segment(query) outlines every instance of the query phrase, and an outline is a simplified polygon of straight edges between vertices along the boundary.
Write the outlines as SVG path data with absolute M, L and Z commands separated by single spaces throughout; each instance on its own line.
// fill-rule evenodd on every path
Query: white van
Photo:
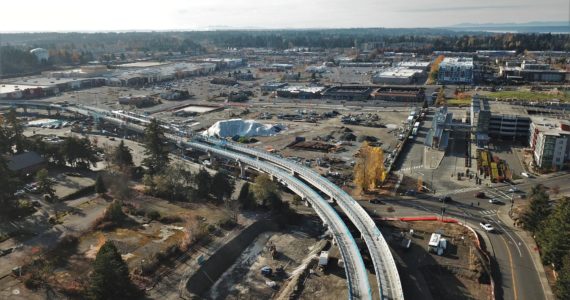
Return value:
M 525 172 L 522 172 L 521 175 L 522 176 L 527 178 L 531 178 L 531 175 Z

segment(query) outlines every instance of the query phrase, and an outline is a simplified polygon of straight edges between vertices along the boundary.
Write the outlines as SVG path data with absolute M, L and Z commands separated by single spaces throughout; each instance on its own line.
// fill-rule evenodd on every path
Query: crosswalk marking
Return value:
M 481 187 L 471 187 L 467 188 L 464 188 L 451 191 L 443 193 L 440 194 L 444 195 L 442 194 L 448 195 L 452 195 L 467 192 L 481 190 Z
M 493 215 L 497 213 L 497 210 L 495 209 L 491 210 L 487 210 L 479 212 L 483 215 Z
M 417 165 L 415 166 L 403 168 L 400 169 L 400 171 L 407 171 L 419 169 L 423 168 L 423 165 Z

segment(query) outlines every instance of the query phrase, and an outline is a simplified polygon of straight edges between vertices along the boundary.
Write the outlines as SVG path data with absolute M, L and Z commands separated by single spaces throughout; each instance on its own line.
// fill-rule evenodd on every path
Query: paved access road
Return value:
M 563 174 L 558 176 L 551 176 L 521 180 L 516 186 L 519 191 L 515 193 L 509 192 L 511 185 L 503 184 L 493 187 L 473 187 L 454 191 L 447 194 L 453 198 L 453 202 L 444 204 L 435 197 L 396 199 L 384 201 L 389 205 L 393 205 L 397 210 L 391 215 L 386 215 L 385 210 L 382 206 L 367 203 L 363 205 L 371 212 L 375 210 L 384 216 L 441 215 L 442 207 L 445 207 L 445 217 L 452 217 L 465 222 L 477 229 L 482 221 L 492 224 L 498 232 L 487 234 L 480 230 L 480 234 L 486 234 L 491 245 L 486 246 L 497 262 L 498 271 L 495 275 L 497 283 L 503 288 L 498 290 L 497 299 L 533 300 L 552 299 L 551 289 L 547 286 L 537 250 L 528 233 L 519 228 L 515 228 L 511 220 L 508 216 L 512 197 L 514 201 L 514 205 L 518 205 L 529 200 L 521 199 L 517 195 L 528 193 L 533 186 L 539 183 L 551 188 L 556 186 L 560 188 L 560 194 L 570 194 L 570 185 L 566 184 L 570 181 L 570 174 Z M 489 197 L 485 199 L 479 199 L 474 196 L 477 191 L 483 191 Z M 490 204 L 488 198 L 495 198 L 503 201 L 504 205 Z

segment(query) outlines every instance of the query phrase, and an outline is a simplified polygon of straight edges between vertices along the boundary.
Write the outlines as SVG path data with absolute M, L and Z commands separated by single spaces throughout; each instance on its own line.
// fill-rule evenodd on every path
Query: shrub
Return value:
M 91 185 L 86 187 L 85 187 L 74 192 L 68 195 L 61 198 L 61 201 L 65 201 L 77 199 L 91 194 L 95 193 L 95 185 Z
M 152 220 L 159 220 L 160 218 L 160 213 L 158 211 L 154 210 L 151 211 L 147 213 L 147 217 Z
M 179 216 L 175 216 L 169 215 L 171 216 L 164 216 L 160 218 L 160 222 L 164 224 L 168 224 L 179 223 L 183 221 Z
M 235 227 L 236 223 L 232 218 L 227 218 L 222 220 L 221 219 L 218 223 L 218 225 L 221 229 L 222 228 L 226 230 L 229 230 Z

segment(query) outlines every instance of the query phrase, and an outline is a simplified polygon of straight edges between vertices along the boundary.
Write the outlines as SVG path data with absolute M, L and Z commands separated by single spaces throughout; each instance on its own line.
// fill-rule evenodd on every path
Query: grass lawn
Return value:
M 484 95 L 491 98 L 498 98 L 499 100 L 514 99 L 532 101 L 546 101 L 554 99 L 558 99 L 564 102 L 570 102 L 570 92 L 561 92 L 558 94 L 550 94 L 542 92 L 520 91 L 502 91 L 498 92 L 492 92 Z
M 470 97 L 469 99 L 451 99 L 447 100 L 447 105 L 450 106 L 470 106 L 471 102 L 471 101 Z

